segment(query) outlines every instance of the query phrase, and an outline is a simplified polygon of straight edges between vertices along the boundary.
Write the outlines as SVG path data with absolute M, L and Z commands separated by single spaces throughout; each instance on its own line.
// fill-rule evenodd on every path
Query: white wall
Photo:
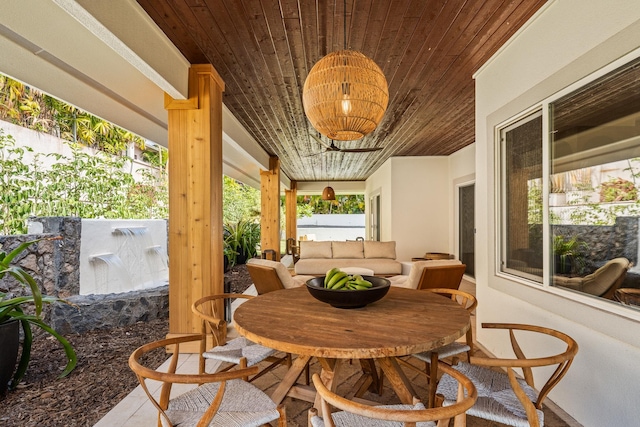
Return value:
M 364 238 L 368 240 L 370 223 L 370 197 L 375 194 L 380 194 L 381 204 L 380 221 L 381 241 L 388 241 L 392 240 L 392 215 L 393 195 L 391 191 L 392 174 L 391 165 L 391 160 L 389 159 L 366 180 L 365 193 L 365 210 L 366 218 L 365 222 L 367 237 Z
M 575 338 L 580 346 L 580 351 L 567 375 L 549 397 L 585 426 L 626 426 L 637 425 L 640 413 L 637 401 L 640 372 L 640 340 L 638 316 L 617 308 L 613 304 L 589 298 L 576 300 L 576 296 L 554 288 L 544 289 L 507 279 L 496 274 L 496 212 L 494 131 L 497 125 L 532 106 L 574 82 L 640 46 L 640 8 L 637 0 L 565 0 L 551 2 L 476 74 L 476 280 L 479 303 L 477 314 L 479 322 L 506 321 L 538 324 L 562 330 Z M 497 356 L 507 355 L 507 336 L 478 330 L 477 340 Z
M 452 217 L 450 206 L 451 193 L 448 181 L 449 177 L 448 157 L 396 157 L 391 159 L 392 173 L 393 214 L 392 223 L 392 240 L 396 241 L 397 259 L 402 260 L 409 260 L 413 257 L 420 257 L 426 252 L 450 252 L 449 229 Z
M 381 196 L 381 224 L 382 240 L 393 240 L 397 242 L 396 251 L 398 260 L 409 260 L 413 257 L 421 256 L 426 252 L 454 252 L 454 228 L 456 224 L 454 216 L 455 181 L 463 176 L 474 176 L 474 147 L 468 147 L 451 156 L 425 157 L 395 157 L 390 159 L 366 181 L 366 199 L 368 204 L 371 195 L 380 190 Z M 367 227 L 370 218 L 367 214 Z

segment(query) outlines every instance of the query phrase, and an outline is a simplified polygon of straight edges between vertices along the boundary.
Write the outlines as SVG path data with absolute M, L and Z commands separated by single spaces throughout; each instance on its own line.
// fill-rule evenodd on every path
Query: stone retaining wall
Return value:
M 8 252 L 24 242 L 43 238 L 61 236 L 60 240 L 42 240 L 28 247 L 14 262 L 31 274 L 44 295 L 61 297 L 74 305 L 57 304 L 44 307 L 44 319 L 60 333 L 80 333 L 95 329 L 104 329 L 116 326 L 124 326 L 158 318 L 168 318 L 168 285 L 139 291 L 102 295 L 79 295 L 79 262 L 81 230 L 81 219 L 74 217 L 49 217 L 45 218 L 32 218 L 30 227 L 42 232 L 37 234 L 0 236 L 0 246 L 4 252 Z M 31 293 L 7 274 L 0 282 L 0 290 L 17 296 Z
M 131 325 L 141 321 L 147 321 L 162 318 L 168 318 L 168 285 L 140 291 L 135 291 L 123 293 L 102 295 L 76 295 L 67 300 L 74 305 L 55 304 L 49 315 L 49 320 L 52 327 L 57 331 L 64 334 L 71 333 L 80 333 L 97 329 L 109 329 L 114 327 Z

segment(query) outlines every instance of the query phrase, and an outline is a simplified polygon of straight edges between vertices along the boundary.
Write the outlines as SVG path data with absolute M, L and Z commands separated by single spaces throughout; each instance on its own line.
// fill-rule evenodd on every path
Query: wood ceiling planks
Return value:
M 138 0 L 139 3 L 191 63 L 211 63 L 225 80 L 224 103 L 269 154 L 279 156 L 283 173 L 296 181 L 335 180 L 364 180 L 391 156 L 448 155 L 474 142 L 474 84 L 471 75 L 487 60 L 544 4 L 545 0 L 346 0 L 346 10 L 341 0 Z M 329 153 L 313 155 L 324 150 L 308 133 L 316 133 L 307 120 L 302 107 L 302 86 L 311 67 L 323 56 L 344 46 L 344 15 L 346 15 L 346 41 L 348 48 L 360 51 L 374 59 L 383 70 L 389 83 L 390 103 L 382 122 L 374 132 L 361 140 L 338 142 L 339 148 L 384 147 L 382 151 L 361 154 Z

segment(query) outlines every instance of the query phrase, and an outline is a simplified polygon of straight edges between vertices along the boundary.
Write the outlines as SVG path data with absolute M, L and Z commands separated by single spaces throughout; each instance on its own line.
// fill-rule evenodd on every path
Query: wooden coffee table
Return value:
M 340 368 L 340 361 L 351 359 L 367 360 L 372 359 L 379 365 L 396 393 L 403 402 L 410 404 L 415 393 L 410 383 L 399 367 L 396 357 L 430 350 L 450 343 L 465 334 L 470 326 L 469 313 L 458 304 L 451 300 L 433 293 L 401 288 L 392 287 L 384 298 L 363 308 L 355 309 L 338 309 L 314 299 L 304 287 L 271 292 L 254 298 L 244 303 L 235 311 L 234 318 L 235 326 L 240 334 L 255 342 L 281 351 L 298 355 L 271 397 L 276 403 L 280 403 L 287 395 L 312 402 L 316 395 L 307 388 L 296 385 L 297 379 L 312 357 L 316 357 L 322 366 L 321 377 L 327 386 L 335 391 Z

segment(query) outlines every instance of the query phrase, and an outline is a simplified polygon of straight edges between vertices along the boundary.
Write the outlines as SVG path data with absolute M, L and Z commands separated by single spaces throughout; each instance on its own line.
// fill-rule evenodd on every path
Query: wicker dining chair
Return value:
M 201 340 L 200 349 L 199 372 L 204 374 L 206 359 L 210 359 L 230 363 L 224 370 L 230 369 L 237 365 L 240 369 L 266 361 L 271 363 L 249 380 L 255 380 L 277 366 L 284 363 L 291 365 L 291 356 L 287 354 L 281 357 L 275 356 L 276 350 L 255 343 L 243 337 L 237 337 L 227 341 L 227 323 L 224 319 L 224 300 L 233 298 L 250 299 L 255 297 L 244 294 L 217 294 L 201 298 L 192 304 L 192 312 L 201 319 L 202 327 L 201 333 L 206 337 L 210 333 L 213 337 L 214 346 L 208 349 L 206 347 L 206 340 Z
M 477 392 L 475 387 L 468 378 L 443 363 L 441 369 L 452 377 L 457 384 L 455 401 L 448 406 L 428 409 L 415 397 L 413 405 L 407 404 L 372 406 L 344 398 L 328 390 L 317 373 L 313 375 L 313 382 L 317 392 L 321 398 L 320 407 L 322 414 L 321 416 L 315 408 L 309 409 L 308 420 L 309 427 L 392 427 L 399 426 L 438 427 L 448 426 L 451 418 L 454 418 L 454 427 L 466 427 L 466 417 L 465 412 L 476 402 Z M 332 413 L 329 404 L 342 411 Z
M 267 394 L 241 378 L 257 374 L 258 366 L 230 371 L 207 374 L 175 373 L 178 363 L 180 344 L 203 339 L 203 335 L 190 335 L 157 341 L 141 346 L 132 353 L 129 359 L 129 365 L 136 375 L 144 392 L 158 411 L 158 427 L 196 427 L 214 425 L 241 425 L 245 427 L 259 426 L 278 420 L 278 427 L 286 427 L 286 414 L 284 407 L 276 405 Z M 153 351 L 166 351 L 166 346 L 171 346 L 173 351 L 167 372 L 161 372 L 145 366 L 140 362 L 143 357 Z M 192 384 L 193 388 L 175 397 L 171 397 L 172 384 Z M 158 400 L 149 388 L 148 380 L 162 382 Z
M 544 414 L 542 410 L 543 401 L 551 390 L 566 374 L 578 350 L 578 345 L 570 336 L 555 330 L 534 325 L 486 323 L 482 328 L 503 329 L 508 330 L 515 358 L 499 358 L 471 357 L 470 363 L 460 362 L 452 368 L 466 376 L 475 384 L 478 391 L 478 401 L 466 414 L 512 426 L 544 427 Z M 527 358 L 516 337 L 516 330 L 520 337 L 530 334 L 544 335 L 563 342 L 567 345 L 562 352 L 544 357 Z M 455 402 L 457 390 L 456 382 L 452 376 L 445 374 L 440 380 L 436 392 L 444 397 L 444 404 Z M 532 368 L 555 367 L 540 391 L 535 389 Z M 521 368 L 525 379 L 516 377 L 515 368 Z
M 467 353 L 467 361 L 469 361 L 473 352 L 473 338 L 472 327 L 467 330 L 465 342 L 455 341 L 447 345 L 428 351 L 410 355 L 424 362 L 425 362 L 425 372 L 429 379 L 428 394 L 428 407 L 432 407 L 435 403 L 435 398 L 438 379 L 438 361 L 450 357 L 456 357 L 461 354 Z M 429 288 L 424 291 L 432 292 L 449 297 L 458 303 L 471 313 L 475 310 L 477 303 L 475 296 L 469 293 L 455 289 L 441 288 Z M 414 368 L 412 364 L 406 363 L 404 365 Z M 458 360 L 454 360 L 454 365 L 457 361 Z

